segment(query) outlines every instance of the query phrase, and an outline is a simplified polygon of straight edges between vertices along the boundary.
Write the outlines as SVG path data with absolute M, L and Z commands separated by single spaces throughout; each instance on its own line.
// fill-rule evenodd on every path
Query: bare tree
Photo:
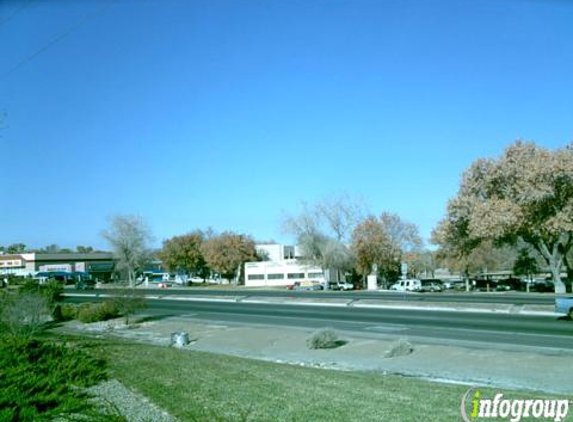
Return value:
M 331 235 L 337 242 L 345 244 L 349 243 L 352 231 L 365 215 L 366 211 L 366 207 L 362 200 L 353 198 L 345 193 L 340 195 L 327 197 L 320 201 L 316 207 L 316 212 L 320 217 L 324 218 Z
M 294 216 L 287 216 L 283 223 L 283 231 L 295 237 L 303 255 L 302 260 L 320 267 L 324 270 L 334 270 L 338 272 L 348 270 L 352 268 L 354 261 L 353 253 L 349 246 L 350 242 L 350 237 L 354 228 L 365 212 L 365 207 L 361 201 L 353 199 L 346 194 L 332 196 L 322 200 L 312 207 L 303 201 L 301 212 Z
M 141 267 L 150 256 L 150 244 L 153 239 L 149 228 L 145 221 L 139 216 L 133 215 L 115 215 L 110 220 L 110 225 L 109 229 L 102 232 L 102 236 L 108 241 L 112 248 L 119 269 L 126 272 L 130 286 L 134 288 L 135 282 L 135 273 L 137 269 Z

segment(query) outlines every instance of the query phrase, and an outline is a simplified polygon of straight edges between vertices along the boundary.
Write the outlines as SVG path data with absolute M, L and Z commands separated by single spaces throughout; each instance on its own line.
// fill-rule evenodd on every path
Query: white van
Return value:
M 416 279 L 407 279 L 405 280 L 400 280 L 390 287 L 390 290 L 401 291 L 409 291 L 418 292 L 422 290 L 422 284 L 420 280 Z

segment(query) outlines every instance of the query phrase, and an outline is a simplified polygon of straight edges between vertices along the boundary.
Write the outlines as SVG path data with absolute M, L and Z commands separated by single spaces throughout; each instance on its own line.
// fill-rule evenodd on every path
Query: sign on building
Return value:
M 0 261 L 0 267 L 5 268 L 14 268 L 21 267 L 23 266 L 22 261 L 23 260 L 2 260 L 4 261 Z
M 55 272 L 53 271 L 72 272 L 72 268 L 71 264 L 52 264 L 50 265 L 43 265 L 39 267 L 40 271 L 43 272 Z

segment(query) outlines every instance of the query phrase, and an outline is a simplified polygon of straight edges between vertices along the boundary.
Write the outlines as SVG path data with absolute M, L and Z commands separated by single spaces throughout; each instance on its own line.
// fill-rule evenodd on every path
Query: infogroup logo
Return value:
M 556 422 L 562 421 L 568 414 L 570 402 L 568 399 L 505 399 L 503 393 L 498 393 L 492 398 L 485 398 L 480 390 L 476 388 L 471 388 L 463 395 L 461 403 L 461 416 L 465 422 L 475 422 L 481 420 L 486 420 L 489 418 L 506 419 L 512 422 L 519 422 L 523 419 L 547 419 Z

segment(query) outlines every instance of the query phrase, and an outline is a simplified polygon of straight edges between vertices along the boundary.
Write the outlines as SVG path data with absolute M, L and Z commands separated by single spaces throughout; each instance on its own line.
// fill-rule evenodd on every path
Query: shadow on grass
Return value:
M 341 347 L 347 344 L 348 342 L 349 341 L 341 340 L 336 340 L 331 348 L 336 348 Z
M 313 347 L 315 348 L 310 347 L 311 349 L 318 350 L 324 350 L 335 349 L 343 346 L 349 343 L 347 342 L 349 341 L 341 340 L 337 340 L 333 342 L 326 345 L 326 344 L 320 347 Z

